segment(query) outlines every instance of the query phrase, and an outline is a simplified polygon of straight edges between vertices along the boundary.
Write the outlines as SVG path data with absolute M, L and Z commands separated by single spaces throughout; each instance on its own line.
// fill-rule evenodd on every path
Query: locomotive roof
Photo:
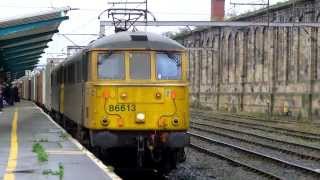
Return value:
M 184 46 L 181 45 L 175 41 L 166 37 L 157 34 L 146 32 L 120 32 L 115 34 L 101 38 L 95 41 L 88 45 L 88 49 L 95 48 L 120 49 L 140 49 L 165 50 L 171 50 L 169 49 L 178 50 L 185 50 Z

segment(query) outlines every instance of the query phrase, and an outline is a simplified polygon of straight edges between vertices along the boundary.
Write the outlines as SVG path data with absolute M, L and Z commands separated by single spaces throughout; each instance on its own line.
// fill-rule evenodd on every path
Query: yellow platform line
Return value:
M 12 121 L 11 140 L 11 144 L 10 149 L 7 166 L 6 170 L 6 174 L 4 176 L 3 180 L 15 180 L 15 175 L 13 171 L 16 169 L 17 162 L 18 148 L 18 139 L 17 134 L 18 110 L 16 109 L 14 113 L 13 119 Z

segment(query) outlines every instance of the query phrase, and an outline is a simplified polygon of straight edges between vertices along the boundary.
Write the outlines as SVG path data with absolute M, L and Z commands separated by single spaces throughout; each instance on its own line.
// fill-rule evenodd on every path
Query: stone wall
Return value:
M 244 21 L 261 22 L 265 22 L 269 20 L 271 22 L 320 22 L 320 0 L 291 0 L 286 2 L 275 4 L 277 5 L 270 6 L 269 11 L 265 8 L 254 12 L 247 13 L 237 17 L 231 18 L 231 20 Z
M 191 104 L 195 107 L 219 111 L 242 112 L 271 112 L 274 114 L 286 114 L 304 119 L 319 119 L 320 113 L 320 28 L 310 27 L 257 27 L 237 28 L 226 27 L 222 28 L 212 28 L 197 32 L 184 36 L 182 43 L 188 48 L 189 54 L 189 72 Z
M 178 40 L 188 48 L 189 54 L 189 72 L 191 104 L 194 107 L 218 111 L 241 112 L 255 112 L 274 115 L 285 115 L 292 119 L 299 119 L 320 121 L 320 28 L 310 27 L 262 27 L 216 27 L 195 31 L 189 34 L 177 36 Z M 231 21 L 235 21 L 276 22 L 320 22 L 320 0 L 295 0 L 275 5 L 269 8 L 249 13 L 230 19 Z

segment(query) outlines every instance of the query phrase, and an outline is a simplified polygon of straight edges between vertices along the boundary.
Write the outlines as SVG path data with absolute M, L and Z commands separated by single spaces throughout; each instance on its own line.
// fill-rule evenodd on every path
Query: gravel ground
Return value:
M 242 167 L 235 166 L 224 160 L 218 159 L 219 158 L 209 156 L 205 154 L 192 149 L 193 148 L 186 148 L 187 158 L 186 162 L 179 164 L 177 169 L 171 172 L 168 179 L 177 180 L 218 180 L 261 180 L 268 179 L 248 170 Z
M 191 148 L 186 148 L 187 158 L 186 162 L 179 164 L 177 169 L 171 172 L 167 179 L 175 179 L 180 180 L 189 179 L 193 180 L 212 179 L 241 180 L 253 180 L 269 179 L 242 167 L 234 165 L 225 160 L 222 160 L 216 157 L 213 157 L 198 151 Z M 215 152 L 218 152 L 233 158 L 261 168 L 273 173 L 276 172 L 277 175 L 289 180 L 301 180 L 320 179 L 311 175 L 290 167 L 281 167 L 283 166 L 276 163 L 275 165 L 271 160 L 261 159 L 257 156 L 228 148 L 218 147 L 214 145 L 192 137 L 191 142 L 207 148 Z M 226 137 L 222 135 L 213 134 L 195 130 L 191 128 L 190 131 L 207 136 L 221 141 L 264 154 L 267 154 L 273 157 L 316 169 L 320 169 L 320 162 L 318 161 L 302 158 L 296 155 L 289 154 L 270 148 L 266 148 L 262 146 L 256 145 Z M 320 144 L 319 142 L 280 133 L 270 131 L 270 129 L 252 129 L 249 127 L 238 125 L 235 123 L 226 123 L 218 121 L 202 120 L 198 118 L 193 118 L 194 121 L 204 123 L 211 124 L 229 129 L 239 130 L 237 131 L 247 132 L 269 138 L 308 146 L 313 147 L 320 148 Z M 228 134 L 248 140 L 250 140 L 275 147 L 280 147 L 287 150 L 294 150 L 294 151 L 306 154 L 319 153 L 320 151 L 309 149 L 302 149 L 296 146 L 278 142 L 270 140 L 267 143 L 265 139 L 248 135 L 244 135 L 240 133 L 235 133 L 227 132 Z M 217 130 L 213 127 L 207 127 L 207 130 Z M 224 131 L 219 129 L 219 132 L 227 133 Z M 202 126 L 196 126 L 198 127 L 205 128 Z

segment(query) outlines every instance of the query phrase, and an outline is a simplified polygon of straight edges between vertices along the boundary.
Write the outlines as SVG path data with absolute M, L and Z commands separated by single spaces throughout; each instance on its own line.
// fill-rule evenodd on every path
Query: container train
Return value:
M 187 53 L 185 48 L 178 43 L 168 38 L 156 34 L 143 32 L 121 32 L 113 35 L 98 39 L 90 43 L 87 47 L 58 65 L 48 63 L 45 69 L 35 73 L 30 77 L 22 77 L 19 81 L 22 98 L 32 100 L 45 109 L 58 122 L 83 144 L 106 157 L 114 164 L 121 167 L 123 158 L 132 161 L 135 168 L 155 168 L 167 173 L 179 162 L 185 160 L 184 148 L 189 144 L 189 138 L 186 132 L 189 126 L 189 102 L 187 74 Z

